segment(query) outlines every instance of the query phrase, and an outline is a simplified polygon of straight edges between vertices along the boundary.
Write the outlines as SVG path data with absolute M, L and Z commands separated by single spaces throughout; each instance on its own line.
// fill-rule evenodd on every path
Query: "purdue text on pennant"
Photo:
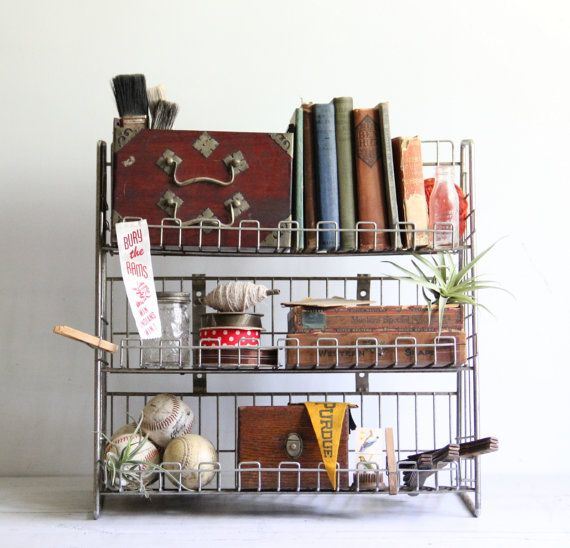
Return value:
M 122 276 L 131 311 L 135 319 L 136 325 L 141 339 L 161 338 L 161 327 L 153 273 L 150 249 L 150 241 L 147 222 L 146 220 L 129 222 L 122 222 L 115 224 Z

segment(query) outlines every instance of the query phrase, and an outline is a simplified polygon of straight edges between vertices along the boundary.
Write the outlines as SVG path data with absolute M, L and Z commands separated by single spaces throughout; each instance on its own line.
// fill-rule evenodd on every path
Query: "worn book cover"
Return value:
M 294 116 L 294 162 L 293 166 L 294 172 L 294 188 L 293 192 L 294 196 L 293 219 L 298 223 L 299 230 L 296 234 L 295 243 L 295 247 L 301 251 L 304 247 L 304 234 L 303 230 L 304 226 L 304 194 L 303 187 L 304 183 L 303 144 L 303 112 L 302 108 L 296 108 Z
M 388 221 L 392 229 L 398 229 L 399 218 L 398 207 L 398 200 L 393 161 L 392 144 L 389 117 L 389 104 L 386 102 L 378 104 L 377 108 L 379 113 L 380 139 L 384 182 L 386 194 Z M 392 233 L 392 245 L 394 249 L 401 249 L 402 245 L 400 233 L 397 230 Z
M 352 132 L 352 119 L 353 101 L 351 97 L 338 97 L 333 99 L 335 114 L 335 124 L 337 155 L 337 164 L 339 195 L 340 228 L 348 231 L 343 230 L 340 235 L 341 245 L 341 251 L 353 251 L 356 247 L 356 236 L 354 231 L 356 219 L 354 172 Z
M 409 232 L 404 232 L 404 246 L 409 247 L 423 247 L 429 245 L 429 235 L 427 231 L 429 224 L 427 200 L 425 194 L 421 148 L 421 139 L 417 137 L 397 137 L 392 140 L 395 174 L 399 200 L 399 214 L 402 221 L 413 223 L 416 231 L 415 233 Z
M 316 234 L 315 232 L 317 219 L 316 200 L 316 191 L 314 159 L 314 125 L 313 104 L 302 104 L 303 116 L 303 192 L 304 222 L 305 228 L 308 229 L 305 235 L 305 251 L 310 252 L 316 250 Z
M 365 231 L 358 233 L 359 251 L 382 251 L 390 248 L 390 236 L 388 232 L 381 232 L 388 227 L 386 207 L 386 192 L 384 186 L 380 145 L 378 118 L 378 113 L 376 109 L 356 109 L 353 114 L 354 120 L 354 130 L 356 177 L 358 212 L 359 227 Z M 379 230 L 375 234 L 374 230 Z
M 336 144 L 335 133 L 334 105 L 330 104 L 314 104 L 315 128 L 315 151 L 317 175 L 318 221 L 330 223 L 330 225 L 322 224 L 318 235 L 320 250 L 333 250 L 340 244 L 336 229 L 340 226 Z

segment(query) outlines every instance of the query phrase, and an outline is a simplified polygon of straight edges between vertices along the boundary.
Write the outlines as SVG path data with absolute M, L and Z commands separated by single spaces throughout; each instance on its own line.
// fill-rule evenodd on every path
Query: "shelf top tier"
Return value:
M 255 217 L 238 219 L 228 225 L 214 217 L 200 220 L 184 221 L 177 212 L 177 207 L 172 217 L 165 210 L 164 217 L 149 224 L 152 255 L 162 256 L 284 257 L 377 256 L 408 255 L 413 253 L 432 254 L 444 249 L 432 245 L 420 246 L 415 243 L 433 242 L 439 236 L 450 236 L 453 232 L 451 225 L 443 223 L 429 229 L 418 227 L 409 222 L 400 222 L 390 228 L 380 228 L 374 223 L 365 221 L 357 222 L 355 228 L 345 228 L 333 222 L 321 221 L 312 228 L 304 227 L 294 220 L 288 219 L 280 222 L 275 226 L 263 226 Z M 472 141 L 462 140 L 459 146 L 450 140 L 422 140 L 422 154 L 425 179 L 433 176 L 435 167 L 439 165 L 449 166 L 454 170 L 456 182 L 467 199 L 466 226 L 458 241 L 454 241 L 450 251 L 456 252 L 472 247 L 475 232 L 472 169 Z M 106 143 L 100 142 L 98 148 L 98 191 L 97 218 L 98 250 L 112 255 L 118 253 L 114 228 L 116 223 L 142 219 L 138 217 L 121 217 L 113 208 L 112 158 L 108 160 Z M 341 247 L 343 236 L 349 233 L 354 236 L 355 248 L 346 250 Z M 398 249 L 386 247 L 386 241 L 393 242 L 397 233 L 406 246 Z M 325 241 L 328 249 L 323 249 Z M 302 248 L 297 242 L 303 242 Z

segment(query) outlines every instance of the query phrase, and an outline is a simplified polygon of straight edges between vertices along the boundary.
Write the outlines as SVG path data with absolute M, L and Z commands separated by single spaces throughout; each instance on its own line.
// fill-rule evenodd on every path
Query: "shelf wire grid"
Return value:
M 242 392 L 213 393 L 196 389 L 181 396 L 193 403 L 197 414 L 198 432 L 210 437 L 219 451 L 220 475 L 230 475 L 229 484 L 223 484 L 222 490 L 237 491 L 235 471 L 239 466 L 234 446 L 220 445 L 224 437 L 223 429 L 229 426 L 237 437 L 237 409 L 243 397 L 253 405 L 260 405 L 264 398 L 272 405 L 313 399 L 342 401 L 363 399 L 367 410 L 374 406 L 378 416 L 378 426 L 395 426 L 397 455 L 400 462 L 408 453 L 430 450 L 450 442 L 458 443 L 479 437 L 477 329 L 477 311 L 467 305 L 465 312 L 467 358 L 465 366 L 452 371 L 456 380 L 454 390 L 439 392 L 371 392 L 357 383 L 358 392 L 290 392 L 286 393 Z M 110 180 L 107 176 L 110 164 L 107 160 L 105 143 L 98 144 L 97 181 L 96 256 L 96 333 L 99 337 L 130 340 L 134 334 L 133 326 L 129 324 L 128 306 L 115 302 L 119 280 L 108 275 L 108 260 L 117 252 L 109 237 L 113 223 L 107 198 L 110 194 Z M 108 390 L 109 372 L 122 370 L 114 357 L 107 359 L 101 351 L 95 351 L 95 378 L 94 517 L 99 515 L 102 495 L 117 493 L 106 488 L 100 464 L 104 445 L 101 432 L 112 433 L 115 424 L 129 419 L 153 394 L 152 390 L 123 392 Z M 461 141 L 460 160 L 456 161 L 455 145 L 450 141 L 424 141 L 424 174 L 437 165 L 450 165 L 455 169 L 463 192 L 469 203 L 465 234 L 454 250 L 459 266 L 465 265 L 475 254 L 475 218 L 473 178 L 473 149 L 471 141 Z M 435 475 L 440 488 L 427 487 L 423 492 L 473 492 L 473 501 L 462 496 L 474 515 L 478 515 L 481 503 L 479 457 L 458 461 L 444 472 L 450 474 L 449 481 L 441 482 L 441 469 Z M 332 277 L 313 280 L 307 278 L 255 276 L 247 279 L 258 283 L 268 279 L 271 286 L 285 284 L 292 288 L 288 293 L 297 297 L 297 282 L 306 283 L 306 295 L 333 295 L 350 296 L 356 278 Z M 418 291 L 412 299 L 398 280 L 377 278 L 377 304 L 419 303 Z M 274 347 L 287 331 L 275 311 L 279 301 L 272 296 L 263 306 L 269 306 L 270 327 L 264 335 L 264 344 Z M 222 246 L 218 245 L 211 249 L 189 249 L 181 246 L 154 248 L 153 255 L 222 255 Z M 295 249 L 251 250 L 239 247 L 223 251 L 228 255 L 281 257 L 301 254 Z M 184 285 L 192 283 L 192 277 L 174 276 L 157 278 L 162 290 L 184 290 Z M 410 250 L 389 250 L 384 252 L 358 253 L 359 256 L 391 255 L 409 255 Z M 359 410 L 359 424 L 372 424 L 361 402 Z M 216 421 L 201 420 L 207 408 L 213 405 Z M 221 412 L 229 406 L 233 420 L 220 422 Z M 447 402 L 447 420 L 442 422 L 440 407 L 442 398 Z M 328 253 L 302 253 L 303 257 L 324 257 L 338 252 L 334 250 Z M 207 282 L 213 285 L 235 277 L 211 277 Z M 115 308 L 121 310 L 124 321 L 121 329 Z M 397 227 L 401 231 L 414 230 L 410 225 Z M 426 398 L 431 402 L 430 411 L 424 409 Z M 192 374 L 194 382 L 206 375 Z M 416 402 L 411 411 L 406 411 L 410 401 Z M 431 249 L 417 249 L 421 253 L 432 253 Z M 163 494 L 174 492 L 163 487 Z M 129 489 L 121 494 L 134 494 Z

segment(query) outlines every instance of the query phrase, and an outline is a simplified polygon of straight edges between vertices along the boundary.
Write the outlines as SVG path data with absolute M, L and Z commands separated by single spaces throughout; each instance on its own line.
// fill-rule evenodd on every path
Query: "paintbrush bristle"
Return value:
M 175 120 L 178 113 L 179 108 L 176 103 L 164 100 L 159 100 L 156 105 L 155 112 L 152 121 L 151 129 L 172 129 Z
M 145 75 L 141 74 L 132 74 L 130 75 L 119 75 L 113 78 L 111 84 L 115 98 L 120 117 L 129 116 L 137 116 L 148 115 L 148 104 Z
M 149 105 L 149 109 L 152 117 L 154 118 L 156 114 L 156 109 L 157 103 L 161 100 L 166 100 L 166 89 L 162 84 L 148 88 L 147 92 L 147 96 Z

